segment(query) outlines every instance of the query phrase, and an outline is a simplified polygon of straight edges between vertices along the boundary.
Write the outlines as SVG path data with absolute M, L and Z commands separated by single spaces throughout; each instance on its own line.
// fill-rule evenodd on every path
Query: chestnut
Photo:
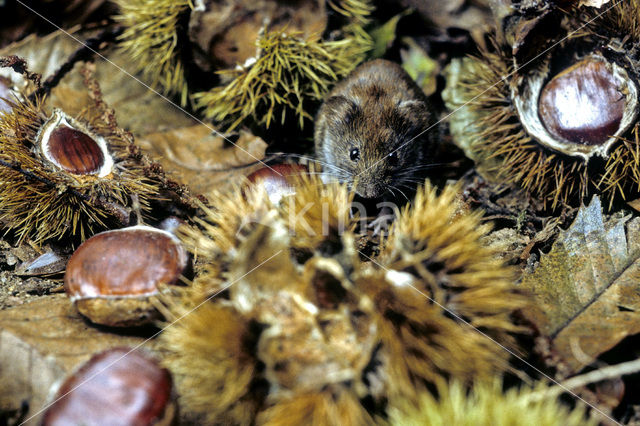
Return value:
M 291 195 L 295 192 L 294 184 L 295 176 L 308 173 L 308 169 L 306 166 L 297 164 L 277 164 L 259 169 L 247 176 L 247 178 L 251 184 L 263 186 L 267 193 L 272 204 L 278 204 L 283 197 Z
M 480 57 L 454 61 L 448 71 L 448 86 L 443 95 L 450 111 L 462 108 L 467 112 L 451 116 L 450 130 L 455 143 L 477 163 L 477 170 L 490 181 L 516 185 L 541 203 L 539 208 L 555 210 L 566 205 L 576 206 L 586 201 L 587 197 L 597 193 L 608 201 L 611 208 L 615 199 L 630 199 L 637 196 L 640 180 L 637 170 L 640 159 L 635 144 L 640 98 L 637 70 L 621 57 L 601 53 L 603 49 L 587 42 L 591 37 L 582 36 L 569 40 L 532 62 L 529 66 L 512 68 L 518 60 L 506 50 L 483 49 Z M 620 7 L 628 10 L 627 16 L 639 16 L 640 3 L 621 2 Z M 607 33 L 592 40 L 608 40 L 612 34 Z
M 37 137 L 37 144 L 43 157 L 56 168 L 74 175 L 95 175 L 99 177 L 104 177 L 110 175 L 115 162 L 107 149 L 107 143 L 103 137 L 95 134 L 59 109 L 55 109 L 52 115 L 43 125 Z
M 635 121 L 638 102 L 638 88 L 625 69 L 598 55 L 593 54 L 568 67 L 546 81 L 549 76 L 543 73 L 532 75 L 520 89 L 513 89 L 514 104 L 526 131 L 546 148 L 570 156 L 587 160 L 593 156 L 606 157 L 612 146 L 624 132 L 628 130 Z
M 166 231 L 146 226 L 135 226 L 127 228 L 102 232 L 92 237 L 79 246 L 68 261 L 64 279 L 64 286 L 67 294 L 80 313 L 95 323 L 111 326 L 133 326 L 145 324 L 157 318 L 158 312 L 153 306 L 151 298 L 159 294 L 160 285 L 175 285 L 188 265 L 188 253 L 174 235 Z
M 50 114 L 46 99 L 23 97 L 16 93 L 9 113 L 0 114 L 0 143 L 5 164 L 0 170 L 0 214 L 4 227 L 13 230 L 21 242 L 29 237 L 36 245 L 69 237 L 74 245 L 101 230 L 130 225 L 132 209 L 149 212 L 151 200 L 157 199 L 162 182 L 154 176 L 156 172 L 145 173 L 148 159 L 133 146 L 133 140 L 121 129 L 117 128 L 113 116 L 103 112 L 105 105 L 88 107 L 76 118 L 55 107 Z
M 170 425 L 176 412 L 172 399 L 172 381 L 169 372 L 158 365 L 155 360 L 139 351 L 126 348 L 113 348 L 95 355 L 66 379 L 58 389 L 53 399 L 53 403 L 44 414 L 42 424 L 46 426 L 61 425 Z
M 545 127 L 555 138 L 585 145 L 598 145 L 604 143 L 614 134 L 618 131 L 623 118 L 626 104 L 623 94 L 625 90 L 624 84 L 612 71 L 612 67 L 604 62 L 589 59 L 582 61 L 565 70 L 557 75 L 545 85 L 541 92 L 539 102 L 539 112 L 540 118 Z

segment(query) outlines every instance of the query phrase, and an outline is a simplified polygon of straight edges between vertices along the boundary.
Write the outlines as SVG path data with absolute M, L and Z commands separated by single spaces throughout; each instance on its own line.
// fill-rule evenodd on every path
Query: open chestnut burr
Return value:
M 137 350 L 133 351 L 127 348 L 113 348 L 95 355 L 67 378 L 58 389 L 53 399 L 53 403 L 44 414 L 42 426 L 83 425 L 88 426 L 97 425 L 170 425 L 176 412 L 172 397 L 172 380 L 168 371 L 160 367 L 155 360 Z
M 544 74 L 533 74 L 517 89 L 513 89 L 512 96 L 524 129 L 544 146 L 567 155 L 582 157 L 587 161 L 592 155 L 606 156 L 610 148 L 622 134 L 626 132 L 634 122 L 637 116 L 638 96 L 636 84 L 629 77 L 625 69 L 599 55 L 589 55 L 550 78 Z
M 493 45 L 481 49 L 478 57 L 455 60 L 448 70 L 448 86 L 442 94 L 449 108 L 460 112 L 451 116 L 450 129 L 454 140 L 477 165 L 477 170 L 488 180 L 518 186 L 538 201 L 544 209 L 578 205 L 591 195 L 598 194 L 612 206 L 614 202 L 640 196 L 640 153 L 637 149 L 640 125 L 639 117 L 640 58 L 635 47 L 640 40 L 639 20 L 640 3 L 623 1 L 603 10 L 574 2 L 561 7 L 548 2 L 525 3 L 509 0 L 493 0 L 497 28 Z
M 32 100 L 15 98 L 7 103 L 11 110 L 0 115 L 0 196 L 0 219 L 21 239 L 31 239 L 35 244 L 70 237 L 75 244 L 104 229 L 119 228 L 130 224 L 132 213 L 136 208 L 146 215 L 150 210 L 150 202 L 159 195 L 159 181 L 145 176 L 145 162 L 131 139 L 113 123 L 105 121 L 99 108 L 89 108 L 81 115 L 74 117 L 55 107 L 49 112 L 46 98 Z
M 157 318 L 159 314 L 152 304 L 152 298 L 160 294 L 162 287 L 176 284 L 189 263 L 188 254 L 174 235 L 166 231 L 146 226 L 136 226 L 128 228 L 108 231 L 96 235 L 84 242 L 72 255 L 67 265 L 64 281 L 64 286 L 67 294 L 80 313 L 95 323 L 111 326 L 135 326 L 148 323 Z
M 105 177 L 111 173 L 114 163 L 112 156 L 108 153 L 107 144 L 104 138 L 91 132 L 79 123 L 66 115 L 60 110 L 56 109 L 51 117 L 41 128 L 37 142 L 41 154 L 51 165 L 66 172 L 77 176 L 92 175 L 99 177 Z

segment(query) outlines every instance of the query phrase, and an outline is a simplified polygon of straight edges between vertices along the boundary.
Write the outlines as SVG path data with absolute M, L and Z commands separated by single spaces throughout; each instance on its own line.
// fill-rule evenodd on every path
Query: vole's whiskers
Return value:
M 439 167 L 442 166 L 446 166 L 456 164 L 454 163 L 432 163 L 428 164 L 422 164 L 405 168 L 400 171 L 403 172 L 410 172 L 426 170 Z
M 387 191 L 391 193 L 394 198 L 396 197 L 396 195 L 391 186 L 388 186 L 387 189 Z
M 424 183 L 424 180 L 408 176 L 397 176 L 394 180 L 395 183 L 412 183 L 415 185 L 419 185 Z
M 338 166 L 314 157 L 311 157 L 299 154 L 285 154 L 288 156 L 305 160 L 310 162 L 319 164 L 326 168 L 331 169 L 331 171 L 338 171 L 342 172 L 342 174 L 346 176 L 350 175 L 349 171 Z
M 400 189 L 400 187 L 394 185 L 390 185 L 390 189 L 391 187 L 396 190 L 408 201 L 409 201 L 409 199 L 405 193 Z

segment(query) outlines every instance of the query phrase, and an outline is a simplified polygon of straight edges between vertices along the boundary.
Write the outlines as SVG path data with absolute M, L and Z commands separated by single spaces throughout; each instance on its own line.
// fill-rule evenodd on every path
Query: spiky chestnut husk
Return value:
M 453 424 L 463 426 L 489 426 L 528 425 L 563 426 L 596 425 L 598 422 L 585 416 L 585 411 L 583 405 L 572 409 L 564 405 L 557 398 L 540 396 L 548 389 L 547 385 L 539 384 L 534 388 L 511 389 L 503 392 L 500 380 L 495 379 L 476 383 L 470 392 L 467 387 L 458 381 L 449 382 L 439 381 L 437 387 L 438 398 L 427 392 L 421 392 L 417 402 L 402 399 L 392 401 L 389 411 L 390 423 L 397 426 L 412 425 L 442 425 Z
M 330 388 L 319 392 L 312 392 L 296 395 L 260 413 L 256 423 L 267 426 L 276 426 L 299 425 L 305 424 L 317 426 L 324 425 L 370 425 L 375 423 L 373 418 L 364 408 L 360 401 L 354 395 L 339 388 L 335 389 Z
M 449 374 L 462 380 L 490 376 L 506 368 L 509 354 L 501 345 L 517 351 L 515 340 L 511 333 L 526 331 L 514 323 L 510 315 L 526 305 L 528 299 L 513 286 L 515 272 L 498 260 L 495 252 L 482 244 L 481 240 L 491 227 L 481 223 L 479 212 L 469 213 L 460 208 L 456 186 L 447 186 L 439 196 L 436 189 L 428 183 L 419 189 L 412 205 L 404 208 L 392 226 L 389 235 L 382 243 L 383 248 L 376 261 L 382 266 L 382 270 L 356 279 L 357 284 L 370 295 L 382 315 L 380 326 L 382 340 L 390 350 L 390 369 L 396 374 L 398 385 L 410 388 L 423 381 L 433 381 L 440 375 Z
M 189 412 L 203 415 L 209 420 L 207 424 L 250 424 L 255 415 L 259 398 L 251 397 L 252 382 L 255 388 L 258 383 L 254 383 L 258 366 L 255 358 L 251 351 L 252 342 L 255 338 L 251 330 L 251 324 L 231 306 L 187 299 L 171 302 L 170 311 L 180 320 L 163 332 L 162 340 L 167 351 L 163 363 L 171 369 L 179 391 L 180 405 Z
M 347 19 L 348 23 L 342 29 L 343 37 L 337 40 L 321 40 L 316 35 L 305 36 L 301 33 L 284 29 L 266 30 L 257 41 L 258 54 L 252 65 L 218 71 L 228 83 L 194 95 L 195 104 L 202 109 L 206 117 L 219 121 L 229 121 L 229 131 L 251 117 L 259 124 L 268 127 L 279 114 L 281 122 L 285 121 L 287 114 L 294 114 L 302 128 L 305 121 L 312 118 L 309 112 L 310 102 L 322 100 L 333 84 L 347 75 L 365 58 L 367 53 L 373 46 L 371 38 L 363 29 L 373 8 L 369 0 L 340 0 L 336 2 L 329 2 L 330 7 Z
M 283 219 L 287 225 L 287 233 L 292 236 L 291 246 L 298 250 L 310 252 L 328 247 L 333 242 L 340 240 L 341 232 L 354 230 L 356 218 L 350 214 L 350 205 L 354 195 L 347 190 L 346 185 L 333 184 L 325 185 L 317 174 L 301 174 L 286 176 L 293 189 L 292 194 L 283 198 L 278 204 L 272 203 L 264 187 L 250 183 L 225 192 L 216 192 L 210 196 L 210 208 L 202 207 L 208 216 L 205 221 L 196 219 L 199 227 L 182 227 L 178 231 L 189 250 L 198 258 L 203 259 L 209 276 L 214 276 L 226 270 L 230 261 L 238 255 L 237 247 L 258 224 L 269 222 L 277 217 Z
M 450 67 L 448 86 L 443 95 L 451 109 L 462 108 L 452 116 L 451 129 L 454 139 L 477 164 L 480 172 L 490 179 L 517 185 L 553 209 L 565 204 L 577 204 L 592 192 L 601 193 L 612 202 L 618 197 L 623 199 L 640 192 L 640 176 L 637 172 L 640 156 L 635 148 L 638 126 L 638 75 L 635 71 L 638 60 L 630 46 L 639 39 L 640 2 L 620 2 L 584 28 L 579 27 L 604 11 L 591 8 L 575 8 L 565 12 L 558 11 L 564 32 L 570 36 L 541 57 L 521 68 L 525 61 L 498 47 L 482 51 L 479 57 L 460 60 Z M 559 139 L 554 124 L 542 110 L 536 111 L 539 93 L 552 86 L 553 78 L 571 72 L 571 66 L 578 66 L 581 61 L 584 65 L 576 71 L 599 74 L 617 85 L 623 94 L 605 109 L 606 114 L 614 115 L 616 103 L 622 102 L 625 106 L 619 116 L 620 123 L 604 132 L 615 137 L 600 141 L 595 139 L 574 143 Z M 612 35 L 619 35 L 619 46 L 613 47 L 615 42 L 605 46 L 612 39 Z M 576 132 L 572 137 L 581 138 Z M 578 117 L 574 111 L 566 111 Z
M 180 98 L 182 106 L 187 104 L 188 87 L 185 75 L 184 65 L 180 57 L 178 38 L 178 32 L 181 17 L 192 8 L 192 2 L 188 0 L 114 0 L 120 9 L 120 14 L 114 18 L 126 28 L 119 38 L 119 46 L 122 52 L 129 58 L 135 72 L 141 72 L 146 81 L 150 82 L 153 88 L 157 88 L 168 94 L 177 94 Z
M 250 64 L 258 53 L 256 47 L 256 42 L 266 29 L 273 30 L 286 28 L 291 32 L 301 32 L 308 36 L 320 37 L 326 30 L 329 18 L 326 8 L 326 0 L 299 0 L 295 2 L 287 2 L 268 0 L 228 0 L 224 3 L 212 0 L 204 0 L 190 13 L 188 35 L 193 61 L 202 72 L 209 74 L 221 69 L 226 69 Z
M 238 188 L 234 194 L 220 195 L 210 203 L 220 209 L 211 212 L 203 231 L 183 230 L 183 237 L 189 247 L 197 248 L 201 256 L 215 260 L 181 297 L 168 303 L 171 318 L 177 318 L 190 309 L 203 305 L 164 332 L 162 338 L 170 352 L 166 364 L 175 374 L 183 409 L 204 418 L 209 424 L 230 421 L 242 424 L 295 424 L 305 415 L 316 422 L 338 425 L 344 420 L 371 420 L 360 400 L 366 391 L 360 372 L 366 368 L 376 345 L 373 321 L 369 321 L 371 303 L 360 306 L 358 295 L 339 262 L 334 259 L 313 257 L 314 249 L 324 246 L 312 229 L 321 230 L 323 208 L 316 196 L 332 206 L 324 212 L 328 223 L 337 224 L 344 220 L 350 198 L 345 186 L 337 185 L 323 186 L 318 175 L 304 176 L 293 183 L 297 193 L 283 199 L 279 205 L 271 204 L 263 187 Z M 353 236 L 345 237 L 344 245 L 335 227 L 330 232 L 334 256 L 339 251 L 345 264 L 358 260 L 352 244 Z M 219 322 L 224 330 L 227 323 L 242 329 L 229 332 L 234 336 L 227 348 L 224 338 L 209 338 L 206 329 Z M 220 404 L 215 395 L 222 389 L 232 388 L 237 400 Z M 298 229 L 290 224 L 289 212 L 308 222 L 310 226 Z M 251 370 L 251 377 L 237 381 L 227 378 Z M 250 366 L 228 366 L 236 360 L 250 360 Z M 307 254 L 301 258 L 295 246 L 303 246 Z M 225 289 L 224 293 L 211 300 L 205 300 Z M 229 312 L 233 312 L 234 320 L 226 321 Z M 307 206 L 302 212 L 294 206 Z M 224 364 L 215 361 L 219 358 L 227 360 Z M 237 418 L 240 413 L 250 417 Z M 313 235 L 298 235 L 306 231 Z
M 307 413 L 316 422 L 338 425 L 344 419 L 371 419 L 360 401 L 369 392 L 362 378 L 376 347 L 375 323 L 370 320 L 372 304 L 360 300 L 338 260 L 315 257 L 299 265 L 290 252 L 290 241 L 284 220 L 268 215 L 238 246 L 228 268 L 227 295 L 211 299 L 206 282 L 187 290 L 183 299 L 167 304 L 176 319 L 195 306 L 195 310 L 167 330 L 161 338 L 171 353 L 166 359 L 166 366 L 174 372 L 183 409 L 205 418 L 208 424 L 225 422 L 236 404 L 247 404 L 240 412 L 250 417 L 241 424 L 295 424 Z M 209 338 L 211 323 L 224 330 L 230 323 L 235 329 L 228 333 L 234 337 L 229 344 L 224 337 L 218 339 L 218 329 Z M 234 394 L 238 401 L 219 403 L 217 394 L 221 388 L 224 396 Z M 231 377 L 249 370 L 252 375 L 234 383 Z M 355 259 L 353 248 L 346 245 L 346 259 Z M 249 360 L 250 364 L 238 366 L 238 360 Z M 224 320 L 230 309 L 234 319 Z M 195 359 L 204 360 L 193 364 Z
M 345 232 L 353 232 L 357 218 L 351 214 L 351 205 L 354 194 L 348 191 L 346 184 L 340 185 L 335 184 L 326 185 L 315 175 L 302 174 L 291 178 L 293 185 L 296 189 L 294 194 L 282 200 L 281 211 L 284 219 L 288 221 L 289 228 L 293 235 L 293 245 L 297 248 L 309 250 L 315 250 L 321 247 L 324 242 L 334 241 Z
M 89 108 L 81 117 L 71 118 L 58 109 L 51 114 L 45 112 L 44 100 L 11 102 L 12 111 L 0 117 L 0 186 L 0 220 L 21 239 L 29 237 L 36 243 L 65 236 L 72 236 L 83 240 L 98 230 L 128 223 L 129 208 L 132 204 L 131 196 L 136 196 L 142 209 L 148 209 L 148 202 L 157 192 L 156 186 L 143 176 L 142 167 L 132 159 L 129 152 L 130 142 L 126 141 L 105 122 L 99 113 Z M 41 148 L 53 129 L 42 130 L 48 122 L 51 127 L 78 130 L 71 136 L 85 142 L 96 143 L 88 152 L 68 151 L 60 141 L 69 135 L 63 134 L 47 140 L 58 141 L 56 147 Z M 97 155 L 100 148 L 104 168 L 93 170 L 78 159 L 84 154 Z M 56 164 L 55 156 L 60 158 L 67 157 L 73 160 Z
M 259 116 L 258 123 L 268 126 L 278 113 L 283 121 L 287 113 L 297 115 L 300 124 L 311 117 L 307 109 L 309 100 L 320 100 L 334 82 L 347 75 L 356 65 L 364 60 L 366 53 L 373 47 L 371 38 L 363 29 L 373 8 L 369 0 L 340 0 L 328 3 L 332 9 L 348 21 L 342 28 L 342 39 L 326 41 L 319 39 L 317 34 L 305 36 L 301 32 L 282 29 L 264 29 L 256 43 L 256 49 L 260 53 L 253 64 L 219 71 L 223 79 L 230 82 L 210 90 L 193 94 L 193 100 L 203 111 L 206 117 L 221 121 L 230 118 L 229 130 L 235 128 L 240 122 L 253 116 Z M 115 0 L 122 12 L 115 18 L 127 28 L 120 37 L 120 49 L 131 61 L 135 70 L 141 72 L 146 80 L 166 93 L 179 95 L 182 103 L 186 105 L 189 95 L 188 83 L 185 74 L 185 67 L 177 40 L 181 37 L 181 23 L 193 8 L 192 2 L 167 0 Z
M 250 191 L 245 191 L 237 186 L 227 191 L 214 191 L 210 196 L 209 207 L 201 206 L 207 216 L 207 220 L 195 219 L 200 229 L 196 227 L 180 227 L 177 231 L 180 236 L 186 243 L 188 248 L 198 257 L 210 262 L 222 257 L 226 258 L 235 254 L 233 250 L 239 243 L 244 233 L 251 229 L 251 224 L 256 223 L 272 207 L 267 192 L 261 188 L 256 188 Z
M 222 366 L 215 362 L 193 368 L 193 359 L 217 359 L 212 350 L 251 360 L 252 379 L 241 382 L 238 404 L 247 404 L 256 424 L 296 424 L 304 414 L 323 424 L 341 424 L 347 420 L 368 425 L 375 416 L 383 416 L 387 399 L 398 395 L 413 399 L 422 385 L 444 375 L 470 382 L 476 375 L 487 376 L 506 369 L 506 358 L 494 344 L 457 321 L 414 289 L 425 292 L 435 288 L 434 298 L 504 344 L 513 345 L 506 332 L 521 330 L 508 322 L 508 314 L 524 303 L 513 289 L 502 287 L 513 275 L 498 262 L 486 259 L 494 253 L 479 249 L 480 243 L 474 239 L 483 235 L 477 216 L 454 215 L 454 189 L 448 188 L 441 200 L 431 187 L 417 198 L 415 210 L 406 210 L 399 219 L 420 227 L 432 226 L 419 221 L 426 208 L 429 220 L 444 214 L 445 219 L 435 222 L 435 227 L 414 236 L 413 244 L 398 244 L 412 237 L 413 227 L 399 226 L 406 237 L 388 241 L 383 257 L 372 262 L 362 262 L 355 247 L 355 237 L 349 230 L 341 234 L 330 226 L 323 241 L 315 235 L 302 235 L 315 227 L 293 227 L 289 221 L 290 208 L 286 197 L 279 205 L 262 204 L 254 207 L 255 219 L 233 239 L 223 238 L 224 244 L 234 243 L 230 250 L 215 249 L 216 241 L 220 220 L 237 225 L 239 216 L 247 213 L 246 206 L 239 210 L 235 203 L 227 203 L 230 218 L 224 219 L 224 210 L 217 213 L 211 226 L 198 234 L 194 229 L 185 235 L 189 247 L 201 248 L 199 253 L 222 253 L 224 267 L 214 266 L 196 278 L 194 285 L 184 291 L 182 297 L 167 301 L 168 319 L 178 319 L 192 309 L 189 322 L 175 322 L 161 338 L 172 354 L 165 365 L 174 372 L 185 410 L 205 417 L 210 424 L 228 419 L 229 413 L 218 409 L 215 393 L 226 386 L 223 375 L 243 368 Z M 341 206 L 329 208 L 329 222 L 338 223 L 348 211 L 349 194 L 344 186 L 333 185 L 330 193 L 319 189 L 319 178 L 314 175 L 304 179 L 295 196 L 311 205 L 303 216 L 316 223 L 323 208 L 316 197 Z M 222 348 L 207 338 L 206 324 L 217 324 L 217 309 L 232 309 L 236 324 L 245 324 L 243 351 Z M 431 260 L 441 259 L 451 270 L 442 267 L 437 277 L 415 272 L 428 267 Z M 478 264 L 493 268 L 489 272 L 475 268 L 471 254 L 479 255 Z M 429 238 L 442 238 L 443 242 L 430 246 Z M 399 253 L 408 264 L 399 263 L 395 253 Z M 461 258 L 455 259 L 455 250 L 461 250 Z M 201 403 L 192 406 L 189 401 L 210 401 Z M 248 387 L 262 391 L 247 392 Z M 452 232 L 445 226 L 451 222 Z M 190 325 L 191 321 L 204 326 Z

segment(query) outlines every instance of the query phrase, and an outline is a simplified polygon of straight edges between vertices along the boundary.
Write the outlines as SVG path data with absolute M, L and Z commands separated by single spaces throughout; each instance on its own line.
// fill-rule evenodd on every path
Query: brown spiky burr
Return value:
M 635 64 L 638 60 L 630 46 L 640 40 L 639 21 L 640 4 L 636 0 L 615 4 L 604 10 L 575 5 L 565 8 L 553 7 L 527 18 L 514 14 L 512 21 L 524 20 L 527 24 L 513 25 L 501 42 L 482 50 L 479 56 L 458 61 L 449 68 L 449 86 L 444 94 L 450 108 L 462 110 L 452 115 L 451 128 L 454 139 L 477 164 L 480 171 L 486 178 L 520 187 L 547 206 L 555 209 L 565 205 L 577 205 L 593 193 L 601 194 L 611 202 L 640 194 L 640 180 L 636 172 L 640 159 L 633 146 L 637 135 L 639 100 L 639 76 Z M 551 48 L 536 56 L 527 53 L 551 26 L 559 41 Z M 614 49 L 606 46 L 615 34 L 622 44 Z
M 14 230 L 19 239 L 29 238 L 37 243 L 66 236 L 76 240 L 83 240 L 98 230 L 129 224 L 133 204 L 139 205 L 143 212 L 149 207 L 149 200 L 157 196 L 158 185 L 147 178 L 135 150 L 130 150 L 132 142 L 122 138 L 122 134 L 103 121 L 101 112 L 90 108 L 81 117 L 72 117 L 55 107 L 49 114 L 45 99 L 26 100 L 10 102 L 12 110 L 0 118 L 0 217 L 8 228 Z
M 239 422 L 283 425 L 298 424 L 303 419 L 324 424 L 368 424 L 385 415 L 388 400 L 401 396 L 415 402 L 420 390 L 442 377 L 453 377 L 470 384 L 475 378 L 497 376 L 508 367 L 509 354 L 497 344 L 516 350 L 513 333 L 525 331 L 513 323 L 510 315 L 528 300 L 513 287 L 513 271 L 497 260 L 494 253 L 479 242 L 489 228 L 480 224 L 479 213 L 469 214 L 457 200 L 457 188 L 447 187 L 440 196 L 432 185 L 420 189 L 414 203 L 400 214 L 379 256 L 368 260 L 356 250 L 356 237 L 349 227 L 332 226 L 348 220 L 352 193 L 339 184 L 323 185 L 317 174 L 302 177 L 293 194 L 285 197 L 277 204 L 270 203 L 263 190 L 263 198 L 246 198 L 246 188 L 221 196 L 199 230 L 194 228 L 182 234 L 186 245 L 207 258 L 205 270 L 178 296 L 165 297 L 168 320 L 182 318 L 164 332 L 161 340 L 168 353 L 165 365 L 174 373 L 184 410 L 209 423 Z M 292 216 L 305 221 L 305 226 L 289 221 Z M 251 221 L 242 223 L 240 216 L 251 217 Z

